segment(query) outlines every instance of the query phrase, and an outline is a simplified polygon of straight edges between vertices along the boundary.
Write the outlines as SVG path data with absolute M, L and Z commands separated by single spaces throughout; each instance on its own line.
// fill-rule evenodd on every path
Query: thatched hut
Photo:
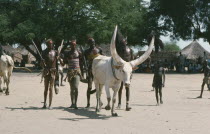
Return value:
M 17 51 L 18 50 L 14 48 L 10 45 L 3 45 L 2 47 L 5 54 L 6 52 L 6 54 L 11 56 L 15 62 L 19 62 L 20 63 L 22 59 L 22 55 Z
M 19 52 L 22 56 L 22 60 L 24 60 L 24 62 L 29 63 L 34 62 L 32 61 L 36 61 L 36 58 L 27 50 L 26 49 L 24 46 L 20 46 L 17 48 L 18 54 Z M 36 52 L 36 48 L 35 50 L 34 46 L 30 45 L 30 47 L 29 45 L 30 49 L 34 51 L 35 52 Z
M 204 51 L 206 54 L 206 58 L 210 59 L 208 58 L 210 58 L 210 53 L 203 48 L 197 41 L 194 41 L 180 51 L 183 56 L 187 58 L 185 59 L 194 60 L 195 60 L 199 58 L 203 58 L 204 56 Z M 177 56 L 179 56 L 179 53 L 177 53 Z
M 2 47 L 4 52 L 12 57 L 15 62 L 17 62 L 21 63 L 22 59 L 25 63 L 31 63 L 31 62 L 36 60 L 36 58 L 29 52 L 24 48 L 26 47 L 20 46 L 18 48 L 14 48 L 10 45 L 5 45 L 3 46 Z M 36 52 L 35 48 L 32 47 L 34 46 L 30 46 L 31 49 Z
M 9 55 L 11 55 L 16 52 L 16 49 L 9 45 L 2 45 L 2 48 L 5 53 Z

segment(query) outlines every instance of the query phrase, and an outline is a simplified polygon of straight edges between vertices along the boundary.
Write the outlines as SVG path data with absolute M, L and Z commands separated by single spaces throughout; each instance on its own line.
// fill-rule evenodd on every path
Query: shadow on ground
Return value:
M 16 108 L 10 107 L 6 107 L 4 108 L 8 109 L 12 111 L 19 110 L 53 110 L 57 109 L 57 110 L 66 108 L 64 107 L 52 107 L 52 109 L 47 109 L 49 108 L 44 109 L 41 107 L 35 107 L 32 106 L 28 107 L 22 107 Z
M 146 104 L 147 105 L 143 104 L 132 104 L 132 106 L 158 106 L 154 104 L 149 105 L 151 104 L 148 105 Z
M 60 118 L 60 120 L 66 120 L 77 121 L 89 119 L 93 119 L 106 120 L 110 118 L 114 118 L 113 117 L 109 115 L 105 115 L 101 114 L 95 112 L 95 108 L 91 108 L 93 107 L 89 108 L 79 108 L 78 110 L 66 108 L 65 107 L 64 111 L 75 114 L 75 115 L 82 116 L 81 118 Z M 111 113 L 109 110 L 110 114 L 111 114 Z
M 77 121 L 89 119 L 93 119 L 106 120 L 110 118 L 114 118 L 110 115 L 106 115 L 100 114 L 95 112 L 95 108 L 91 107 L 92 108 L 81 108 L 77 109 L 77 110 L 64 107 L 52 107 L 52 109 L 44 109 L 41 107 L 35 107 L 32 106 L 28 107 L 6 107 L 4 108 L 12 111 L 21 110 L 27 110 L 25 111 L 30 110 L 61 110 L 67 112 L 72 113 L 76 115 L 80 116 L 80 118 L 58 118 L 61 120 L 66 120 Z M 111 114 L 111 111 L 109 111 L 109 114 Z

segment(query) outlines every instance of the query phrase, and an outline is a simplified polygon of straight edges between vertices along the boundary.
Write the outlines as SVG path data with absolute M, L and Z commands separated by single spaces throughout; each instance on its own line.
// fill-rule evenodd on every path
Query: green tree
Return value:
M 178 51 L 176 52 L 180 51 L 180 47 L 178 45 L 177 46 L 175 42 L 168 42 L 166 43 L 165 44 L 163 52 L 164 51 Z
M 79 44 L 83 44 L 86 43 L 87 37 L 88 35 L 93 36 L 98 44 L 103 43 L 110 43 L 111 36 L 115 25 L 119 25 L 123 35 L 128 36 L 128 42 L 131 44 L 142 43 L 148 32 L 144 32 L 147 30 L 148 31 L 146 23 L 147 13 L 148 11 L 144 5 L 143 6 L 142 0 L 79 0 L 76 1 L 74 0 L 5 0 L 4 2 L 0 1 L 0 44 L 19 44 L 25 46 L 39 61 L 39 56 L 30 49 L 31 39 L 33 39 L 37 46 L 40 51 L 41 49 L 41 45 L 46 38 L 51 38 L 54 40 L 55 44 L 59 45 L 62 39 L 69 40 L 72 36 L 76 36 Z
M 150 11 L 151 14 L 153 14 L 152 18 L 159 22 L 159 23 L 158 27 L 163 31 L 168 31 L 173 33 L 172 37 L 175 38 L 180 39 L 178 38 L 187 39 L 196 39 L 203 38 L 207 41 L 210 42 L 210 6 L 209 0 L 151 0 Z

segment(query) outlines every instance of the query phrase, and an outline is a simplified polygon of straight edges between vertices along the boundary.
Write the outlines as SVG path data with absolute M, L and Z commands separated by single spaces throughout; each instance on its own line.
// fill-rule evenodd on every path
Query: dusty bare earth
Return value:
M 77 133 L 94 134 L 99 134 L 103 133 L 112 134 L 130 134 L 128 133 L 137 134 L 206 134 L 210 133 L 210 94 L 205 87 L 203 99 L 195 99 L 200 93 L 200 88 L 203 75 L 201 74 L 184 75 L 176 74 L 167 74 L 166 86 L 163 91 L 163 98 L 164 104 L 160 106 L 156 106 L 155 96 L 154 92 L 151 92 L 151 83 L 153 76 L 152 74 L 134 74 L 132 82 L 131 101 L 132 110 L 128 112 L 124 110 L 125 108 L 125 90 L 123 90 L 123 102 L 122 109 L 117 111 L 119 117 L 111 117 L 111 112 L 102 109 L 101 113 L 97 114 L 95 112 L 96 98 L 94 93 L 91 99 L 91 109 L 85 109 L 86 103 L 86 89 L 87 85 L 81 83 L 79 87 L 79 98 L 78 102 L 79 110 L 74 110 L 66 108 L 70 105 L 69 88 L 68 82 L 65 86 L 60 88 L 60 93 L 53 98 L 53 110 L 45 110 L 41 109 L 43 102 L 43 83 L 40 85 L 40 76 L 37 76 L 37 73 L 28 74 L 24 73 L 13 73 L 11 80 L 10 95 L 6 96 L 0 92 L 0 134 L 62 134 L 73 134 Z M 102 97 L 104 104 L 106 104 L 106 95 L 103 91 Z

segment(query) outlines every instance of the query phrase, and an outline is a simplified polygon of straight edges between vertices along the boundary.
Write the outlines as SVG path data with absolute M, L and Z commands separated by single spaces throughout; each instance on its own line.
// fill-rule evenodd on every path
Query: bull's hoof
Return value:
M 121 104 L 118 104 L 117 109 L 121 109 Z
M 159 103 L 157 103 L 156 106 L 159 106 Z
M 2 88 L 1 90 L 0 88 L 0 92 L 3 92 Z
M 112 113 L 113 118 L 114 117 L 117 117 L 119 115 L 116 113 Z
M 130 111 L 132 108 L 128 106 L 127 108 L 126 106 L 126 111 Z
M 9 95 L 9 92 L 5 92 L 6 95 Z
M 84 108 L 89 108 L 90 106 L 90 104 L 86 104 L 88 105 Z
M 52 110 L 52 107 L 48 107 L 49 110 Z
M 163 101 L 161 99 L 160 104 L 163 104 Z
M 112 108 L 110 106 L 106 106 L 105 109 L 106 110 L 110 110 Z

